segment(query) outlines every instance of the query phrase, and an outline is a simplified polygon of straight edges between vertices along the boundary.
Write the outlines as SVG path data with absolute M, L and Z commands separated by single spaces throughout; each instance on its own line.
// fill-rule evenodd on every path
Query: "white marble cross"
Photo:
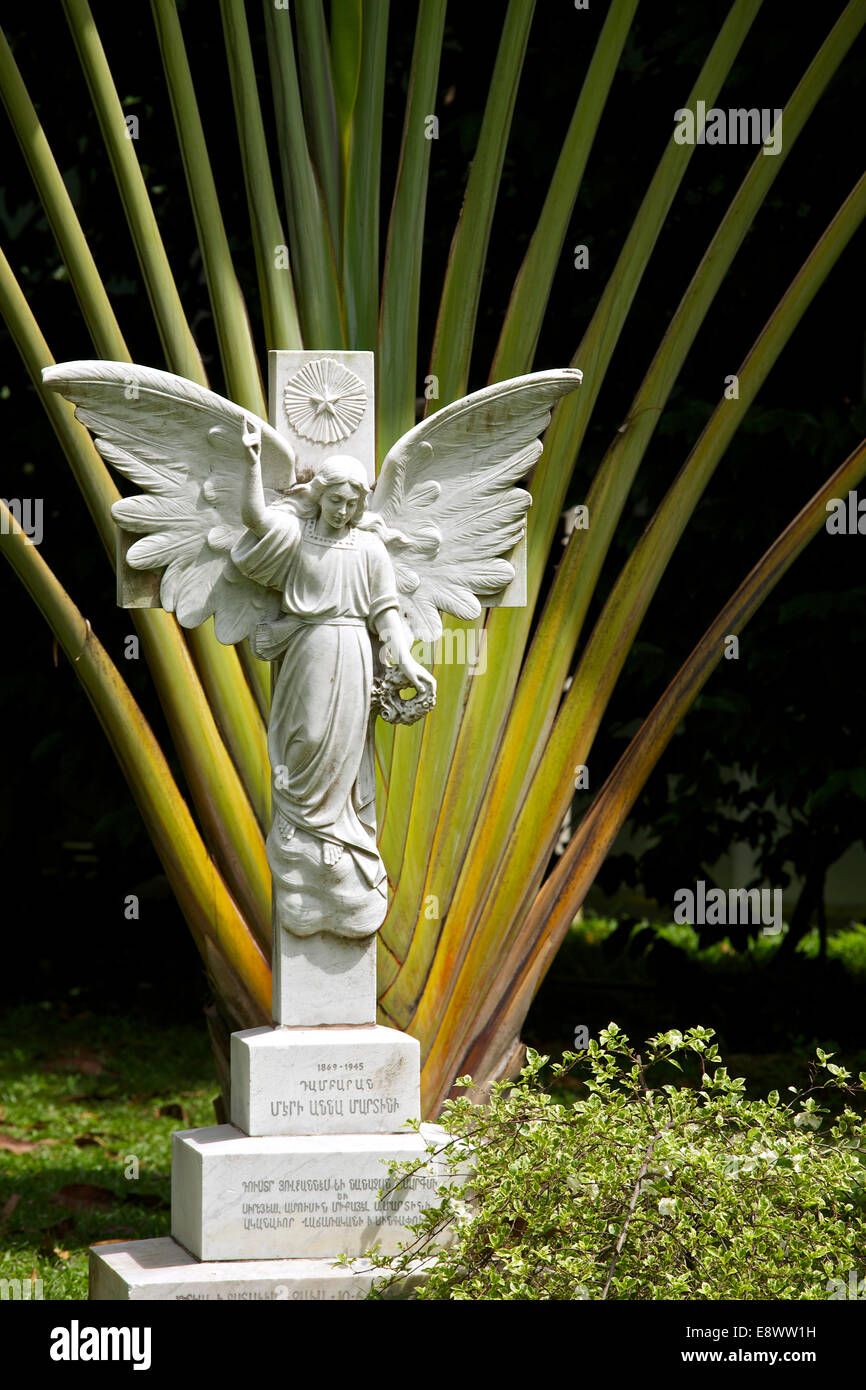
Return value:
M 173 1135 L 171 1239 L 95 1253 L 91 1298 L 224 1297 L 251 1287 L 262 1297 L 335 1297 L 328 1260 L 378 1247 L 393 1253 L 451 1174 L 444 1131 L 420 1122 L 420 1044 L 401 1030 L 377 1026 L 376 939 L 387 910 L 387 879 L 375 836 L 374 718 L 410 723 L 435 711 L 435 677 L 412 655 L 413 642 L 435 643 L 442 633 L 441 612 L 469 621 L 494 604 L 523 602 L 521 545 L 531 497 L 517 485 L 532 469 L 555 401 L 581 383 L 576 370 L 547 371 L 495 384 L 430 415 L 390 447 L 376 480 L 373 354 L 334 351 L 270 353 L 270 424 L 185 378 L 128 363 L 74 362 L 45 369 L 45 384 L 72 400 L 104 459 L 141 490 L 112 505 L 118 528 L 118 602 L 125 607 L 165 606 L 188 629 L 213 619 L 215 637 L 228 646 L 248 638 L 253 654 L 272 663 L 273 689 L 267 726 L 273 813 L 266 846 L 272 881 L 274 1027 L 244 1030 L 231 1036 L 230 1123 Z M 408 1159 L 422 1166 L 379 1201 L 389 1161 Z M 362 1296 L 370 1285 L 368 1272 L 341 1275 L 339 1297 Z
M 556 400 L 580 384 L 580 371 L 552 370 L 497 383 L 431 414 L 390 447 L 376 480 L 374 354 L 334 350 L 269 353 L 270 425 L 184 378 L 125 363 L 77 362 L 45 369 L 45 383 L 74 401 L 105 459 L 146 491 L 113 504 L 118 527 L 118 602 L 125 607 L 166 606 L 188 628 L 213 618 L 217 640 L 231 645 L 246 636 L 255 655 L 272 661 L 275 677 L 268 731 L 274 813 L 266 844 L 273 885 L 273 1011 L 276 1024 L 286 1027 L 373 1025 L 376 1017 L 376 934 L 387 912 L 387 879 L 376 840 L 373 717 L 411 724 L 435 706 L 435 678 L 412 654 L 413 642 L 435 643 L 442 634 L 441 611 L 465 620 L 479 617 L 483 607 L 525 603 L 525 528 L 530 496 L 516 484 L 531 471 L 541 452 L 540 438 Z

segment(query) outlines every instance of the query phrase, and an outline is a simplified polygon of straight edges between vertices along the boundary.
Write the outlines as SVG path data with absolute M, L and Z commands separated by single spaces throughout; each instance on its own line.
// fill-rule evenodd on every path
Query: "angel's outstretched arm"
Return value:
M 397 607 L 387 607 L 372 620 L 384 645 L 384 656 L 387 664 L 396 666 L 406 678 L 407 684 L 420 692 L 430 693 L 435 696 L 436 688 L 436 681 L 430 672 L 411 656 L 411 637 Z
M 264 495 L 261 470 L 261 432 L 249 418 L 245 418 L 245 431 L 242 437 L 242 441 L 247 451 L 249 467 L 242 486 L 241 499 L 241 518 L 244 524 L 257 535 L 264 536 L 269 528 L 270 518 Z

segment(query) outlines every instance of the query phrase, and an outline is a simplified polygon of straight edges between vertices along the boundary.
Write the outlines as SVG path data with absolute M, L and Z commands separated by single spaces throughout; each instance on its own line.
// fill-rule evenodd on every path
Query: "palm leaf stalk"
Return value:
M 346 346 L 345 324 L 335 252 L 327 210 L 308 145 L 289 12 L 268 6 L 265 11 L 269 58 L 281 172 L 304 347 L 330 349 Z M 343 169 L 338 136 L 335 129 L 335 153 L 338 169 Z
M 272 349 L 292 349 L 302 347 L 302 342 L 290 266 L 279 253 L 286 243 L 273 183 L 252 52 L 244 7 L 240 0 L 221 0 L 221 9 L 247 197 L 252 221 L 253 239 L 267 348 Z
M 496 200 L 536 0 L 510 0 L 504 21 L 480 133 L 448 259 L 433 342 L 430 370 L 438 385 L 438 405 L 446 405 L 466 393 L 481 289 L 481 278 L 486 259 Z
M 415 854 L 429 869 L 420 900 L 404 902 L 397 884 L 395 903 L 381 935 L 392 956 L 380 954 L 380 996 L 390 1018 L 401 1026 L 410 1026 L 429 1039 L 442 1016 L 443 1000 L 437 975 L 442 970 L 447 980 L 465 953 L 470 937 L 452 903 L 461 871 L 472 872 L 467 847 L 479 820 L 481 798 L 493 770 L 525 652 L 533 610 L 575 462 L 604 373 L 615 348 L 628 311 L 690 159 L 693 147 L 678 145 L 670 139 L 589 326 L 571 363 L 584 369 L 584 386 L 557 406 L 545 437 L 545 449 L 531 482 L 533 505 L 527 543 L 527 607 L 492 611 L 486 623 L 486 644 L 496 663 L 496 682 L 473 679 L 465 663 L 466 706 L 452 756 L 439 754 L 437 730 L 429 734 L 430 757 L 420 770 L 424 796 L 436 804 L 432 839 L 416 845 Z M 760 7 L 756 0 L 738 0 L 713 44 L 686 105 L 694 105 L 702 95 L 712 104 Z M 487 839 L 481 848 L 481 871 L 496 847 Z M 431 902 L 438 908 L 438 919 L 419 925 Z M 404 962 L 406 983 L 396 983 L 403 972 L 394 962 Z M 431 962 L 432 948 L 441 930 L 441 944 Z M 399 748 L 403 729 L 395 737 L 395 759 Z M 387 845 L 387 815 L 381 843 Z M 429 823 L 422 815 L 417 823 L 426 828 Z M 389 794 L 388 817 L 394 812 Z M 470 765 L 474 776 L 464 775 Z
M 89 8 L 83 0 L 68 0 L 67 17 L 99 120 L 170 369 L 206 386 L 207 379 L 185 317 L 132 142 L 128 137 L 123 112 Z M 50 149 L 4 37 L 0 36 L 0 58 L 4 101 L 38 189 L 73 288 L 85 314 L 96 352 L 111 360 L 130 360 L 124 339 Z M 269 812 L 269 786 L 261 772 L 265 728 L 244 688 L 244 678 L 235 653 L 217 643 L 209 628 L 202 628 L 188 637 L 206 688 L 209 702 L 232 751 L 247 792 L 256 807 L 262 825 Z M 99 469 L 109 477 L 95 454 Z M 105 513 L 112 534 L 115 528 Z
M 522 729 L 522 739 L 506 736 L 482 813 L 485 821 L 510 786 L 524 787 L 542 752 L 559 701 L 556 693 L 564 684 L 602 564 L 627 497 L 668 398 L 704 318 L 758 210 L 809 115 L 864 22 L 849 6 L 808 68 L 782 114 L 786 145 L 777 158 L 769 160 L 759 153 L 728 208 L 670 322 L 652 364 L 604 458 L 585 502 L 593 522 L 589 530 L 574 529 L 557 572 L 525 664 L 509 720 L 508 730 Z
M 423 846 L 421 856 L 431 867 L 424 898 L 432 897 L 445 913 L 453 895 L 456 867 L 463 863 L 468 836 L 478 817 L 479 797 L 494 764 L 512 692 L 522 663 L 534 605 L 575 460 L 604 371 L 658 235 L 687 166 L 691 150 L 670 141 L 585 336 L 572 361 L 590 362 L 582 390 L 559 404 L 545 438 L 545 451 L 530 484 L 534 501 L 527 548 L 527 580 L 528 602 L 526 609 L 493 611 L 487 620 L 486 639 L 489 650 L 495 653 L 498 677 L 494 691 L 466 675 L 467 703 L 453 757 L 446 760 L 436 754 L 436 733 L 431 734 L 431 757 L 440 778 L 447 775 L 447 785 L 437 793 L 434 780 L 427 783 L 427 795 L 438 800 L 439 808 L 433 842 Z M 758 7 L 752 0 L 735 5 L 703 67 L 690 100 L 708 92 L 713 100 L 743 41 Z M 416 920 L 408 907 L 391 914 L 382 935 L 399 960 L 405 957 Z M 459 770 L 469 764 L 478 771 L 469 779 Z M 381 980 L 382 989 L 392 982 L 385 976 Z
M 229 968 L 239 986 L 245 1012 L 255 1012 L 262 1023 L 270 1017 L 270 970 L 264 954 L 214 866 L 153 733 L 116 668 L 92 630 L 32 543 L 24 535 L 4 503 L 0 500 L 0 549 L 45 617 L 90 700 L 127 779 L 156 850 L 201 953 L 217 968 Z
M 637 8 L 638 0 L 613 0 L 586 74 L 539 219 L 515 281 L 495 351 L 489 379 L 491 383 L 527 372 L 534 358 L 552 286 L 570 220 L 577 200 L 587 163 L 621 55 Z
M 429 373 L 438 396 L 427 400 L 425 407 L 445 405 L 465 394 L 481 286 L 496 199 L 535 4 L 535 0 L 510 0 L 505 16 L 479 138 L 450 251 L 435 330 Z M 431 739 L 437 749 L 451 746 L 462 711 L 466 668 L 450 664 L 436 668 L 438 687 L 438 729 L 429 734 L 421 724 L 398 729 L 394 735 L 388 775 L 388 798 L 380 833 L 380 847 L 385 865 L 406 863 L 406 834 L 411 820 L 417 825 L 424 812 L 416 801 L 416 785 L 425 786 L 424 799 L 435 794 L 433 786 L 418 776 L 422 744 Z M 442 619 L 446 632 L 466 631 L 465 625 L 447 615 Z M 400 951 L 402 943 L 394 941 L 387 927 L 381 934 L 385 949 Z M 392 923 L 406 919 L 398 907 L 390 916 Z
M 388 0 L 377 0 L 364 6 L 357 92 L 351 115 L 348 155 L 346 168 L 342 244 L 342 297 L 345 308 L 347 339 L 358 350 L 373 350 L 376 345 L 379 310 L 379 237 L 382 130 L 388 23 Z M 332 29 L 337 20 L 336 13 L 332 19 Z
M 399 162 L 387 234 L 378 335 L 377 434 L 380 458 L 388 445 L 410 429 L 415 424 L 415 388 L 417 376 L 419 307 L 426 198 L 432 143 L 432 129 L 426 125 L 434 111 L 446 9 L 445 0 L 420 0 Z M 377 771 L 377 820 L 383 826 L 391 777 L 395 728 L 378 720 L 375 735 Z
M 214 715 L 174 616 L 157 609 L 131 610 L 195 805 L 241 909 L 262 944 L 270 942 L 270 908 L 264 847 L 260 830 L 214 719 Z M 0 251 L 0 308 L 93 516 L 105 548 L 113 558 L 113 529 L 109 506 L 120 496 L 87 431 L 75 419 L 71 408 L 42 387 L 41 371 L 54 360 L 4 255 Z
M 141 610 L 133 614 L 199 810 L 216 847 L 222 846 L 238 898 L 265 944 L 271 937 L 263 839 L 234 766 L 213 719 L 232 714 L 236 722 L 235 757 L 246 751 L 247 786 L 267 793 L 268 785 L 261 763 L 265 747 L 262 727 L 255 745 L 256 712 L 239 671 L 235 654 L 219 645 L 206 628 L 189 635 L 203 678 L 204 690 L 194 676 L 187 643 L 173 619 Z M 96 350 L 114 360 L 129 360 L 129 354 L 51 151 L 4 38 L 0 47 L 4 101 L 26 157 L 79 301 L 88 303 L 88 321 Z M 116 533 L 109 506 L 120 495 L 87 432 L 72 419 L 72 412 L 42 388 L 40 372 L 54 361 L 5 257 L 0 264 L 0 287 L 6 319 L 60 440 L 113 564 Z M 266 802 L 262 796 L 260 810 L 263 816 Z
M 492 670 L 487 678 L 446 657 L 436 665 L 440 698 L 435 717 L 412 729 L 377 729 L 381 847 L 395 893 L 380 941 L 381 1017 L 415 1033 L 422 1042 L 424 1109 L 433 1114 L 458 1073 L 469 1067 L 487 1081 L 513 1061 L 527 1006 L 617 829 L 719 653 L 711 642 L 743 623 L 820 525 L 820 497 L 864 475 L 861 448 L 784 532 L 693 652 L 581 822 L 557 870 L 545 882 L 544 871 L 571 792 L 571 769 L 585 759 L 627 653 L 673 549 L 737 427 L 804 311 L 864 215 L 861 181 L 794 280 L 740 369 L 740 399 L 720 404 L 610 594 L 583 651 L 567 697 L 560 699 L 615 528 L 662 410 L 740 246 L 811 112 L 866 20 L 865 0 L 850 0 L 784 108 L 785 151 L 773 160 L 757 155 L 701 259 L 587 497 L 591 527 L 574 533 L 550 587 L 541 587 L 567 489 L 610 362 L 664 223 L 688 170 L 694 147 L 669 140 L 573 361 L 584 373 L 584 387 L 557 407 L 531 485 L 534 500 L 527 545 L 527 607 L 495 610 L 469 624 L 447 620 L 447 642 L 486 641 Z M 445 20 L 445 0 L 420 0 L 397 174 L 393 189 L 381 188 L 382 126 L 388 31 L 388 0 L 331 0 L 329 28 L 322 0 L 298 0 L 294 14 L 267 4 L 265 22 L 284 208 L 271 171 L 253 49 L 243 0 L 220 0 L 229 76 L 252 232 L 266 346 L 378 350 L 378 456 L 414 422 L 425 207 Z M 238 1027 L 266 1018 L 269 882 L 261 832 L 269 816 L 264 727 L 269 685 L 260 663 L 216 644 L 210 626 L 184 637 L 171 615 L 149 608 L 132 612 L 209 847 L 205 849 L 154 739 L 118 674 L 43 560 L 12 533 L 1 546 L 66 649 L 119 757 L 225 1011 Z M 482 126 L 447 264 L 430 355 L 428 412 L 466 391 L 490 238 L 533 13 L 533 0 L 511 0 L 504 15 Z M 581 182 L 636 9 L 636 0 L 612 0 L 498 335 L 490 381 L 530 371 Z M 240 404 L 265 414 L 258 348 L 232 258 L 174 0 L 153 0 L 154 20 L 211 302 L 227 393 Z M 105 53 L 85 0 L 64 0 L 65 13 L 98 118 L 169 369 L 206 384 Z M 125 342 L 22 78 L 3 40 L 0 67 L 4 99 L 98 355 L 128 361 Z M 111 558 L 113 483 L 85 431 L 38 377 L 52 356 L 8 264 L 0 260 L 0 305 Z M 684 105 L 714 104 L 745 42 L 761 0 L 734 0 Z M 379 209 L 384 197 L 391 204 L 380 284 Z M 225 1079 L 224 1038 L 214 1038 L 220 1074 Z
M 528 372 L 566 230 L 592 143 L 636 5 L 636 0 L 616 0 L 606 21 L 578 99 L 547 198 L 513 292 L 497 350 L 503 367 L 490 381 Z M 403 834 L 410 817 L 416 845 L 431 846 L 442 806 L 441 782 L 437 779 L 423 797 L 388 805 L 387 790 L 405 785 L 407 733 L 399 734 L 404 761 L 392 779 L 395 730 L 380 723 L 376 740 L 384 789 L 378 804 L 385 861 L 402 865 L 390 920 L 401 938 L 391 938 L 391 926 L 383 933 L 379 985 L 384 992 L 402 970 L 422 985 L 436 939 L 427 919 L 407 958 L 406 942 L 426 903 L 440 900 L 433 886 L 426 890 L 425 853 L 405 859 Z M 380 391 L 380 439 L 393 440 L 412 425 L 411 406 L 416 370 L 417 300 L 424 206 L 407 179 L 407 197 L 399 209 L 396 195 L 388 249 L 398 256 L 414 255 L 410 266 L 395 263 L 393 278 L 386 259 L 379 361 L 383 367 Z M 408 771 L 415 769 L 415 787 L 427 787 L 431 761 L 441 775 L 456 762 L 454 752 L 469 692 L 464 665 L 446 662 L 436 669 L 440 687 L 440 729 L 425 728 L 410 751 Z M 417 137 L 422 111 L 432 111 L 433 101 L 422 96 L 417 115 L 408 108 L 402 153 L 412 176 L 422 161 L 425 180 L 431 142 Z M 448 619 L 448 641 L 479 644 L 487 638 L 480 622 L 468 626 Z M 465 277 L 480 281 L 483 243 L 468 237 Z M 382 1006 L 397 1018 L 409 1016 L 397 1000 L 382 993 Z M 421 47 L 423 13 L 419 18 L 416 64 L 432 52 L 432 39 Z M 413 292 L 408 299 L 400 290 L 407 268 Z M 511 89 L 500 95 L 500 107 L 507 106 L 515 92 L 512 74 Z M 492 112 L 488 128 L 495 130 L 501 113 Z M 455 234 L 455 248 L 461 235 L 462 220 Z M 469 204 L 472 176 L 463 209 Z M 399 289 L 390 294 L 392 277 Z M 407 139 L 414 126 L 415 140 Z
M 701 638 L 629 744 L 582 819 L 559 862 L 535 898 L 508 953 L 502 973 L 507 986 L 494 1000 L 486 999 L 476 1019 L 474 1036 L 465 1054 L 465 1066 L 484 1085 L 496 1077 L 482 1072 L 493 1056 L 513 1056 L 530 1002 L 586 895 L 603 860 L 641 790 L 686 713 L 720 661 L 727 635 L 739 634 L 803 549 L 826 525 L 828 501 L 845 495 L 866 477 L 866 443 L 864 439 L 767 550 Z
M 600 653 L 595 636 L 573 682 L 558 728 L 581 729 L 583 743 L 580 748 L 550 736 L 561 691 L 601 562 L 656 419 L 693 337 L 754 213 L 757 196 L 770 185 L 762 171 L 770 161 L 758 156 L 762 165 L 752 167 L 689 286 L 627 420 L 644 423 L 633 432 L 628 425 L 607 453 L 588 497 L 590 528 L 573 532 L 566 556 L 559 568 L 517 689 L 503 743 L 464 863 L 464 875 L 451 909 L 464 941 L 485 912 L 484 899 L 495 877 L 497 846 L 503 859 L 516 835 L 541 832 L 539 825 L 526 819 L 528 783 L 544 755 L 547 767 L 533 790 L 538 806 L 547 804 L 550 777 L 563 790 L 558 769 L 584 764 L 598 722 L 586 702 L 592 699 L 599 718 L 617 676 L 671 552 L 710 475 L 697 475 L 675 517 L 667 506 L 629 564 L 606 609 L 607 615 L 615 602 L 631 615 L 629 625 L 608 623 L 606 644 Z M 722 402 L 714 418 L 729 439 L 805 308 L 863 217 L 859 189 L 849 200 L 800 273 L 743 368 L 739 400 Z M 791 101 L 792 131 L 794 137 L 817 96 L 816 72 L 826 82 L 864 20 L 861 12 L 856 28 L 833 32 L 824 50 L 835 38 L 829 57 L 823 49 Z M 510 883 L 519 883 L 527 862 L 519 853 L 510 871 Z M 417 956 L 429 943 L 418 933 L 412 943 Z M 451 940 L 443 939 L 443 956 L 451 962 Z M 415 976 L 424 978 L 423 961 Z
M 242 0 L 221 0 L 221 9 L 245 185 L 251 220 L 258 282 L 264 322 L 265 340 L 268 349 L 295 349 L 303 346 L 288 249 L 274 187 L 250 39 Z M 270 704 L 270 672 L 268 666 L 252 655 L 247 640 L 238 645 L 241 663 L 265 722 Z M 270 791 L 268 779 L 262 824 L 265 829 L 270 817 Z
M 341 249 L 342 225 L 341 171 L 337 135 L 337 119 L 328 30 L 325 18 L 323 0 L 296 0 L 295 11 L 300 48 L 306 58 L 300 74 L 302 102 L 305 115 L 311 160 L 317 171 L 336 259 L 342 261 Z
M 153 0 L 152 6 L 168 90 L 209 292 L 222 365 L 228 393 L 238 404 L 266 418 L 268 414 L 259 363 L 247 310 L 232 260 L 178 15 L 173 0 Z
M 448 1002 L 428 1056 L 428 1080 L 435 1075 L 435 1058 L 443 1053 L 442 1078 L 448 1073 L 466 1038 L 462 1025 L 468 1002 L 503 984 L 501 959 L 540 888 L 544 862 L 538 854 L 539 844 L 547 847 L 549 859 L 573 792 L 572 769 L 587 765 L 592 743 L 618 675 L 673 548 L 743 415 L 812 299 L 866 215 L 866 176 L 862 178 L 840 209 L 772 315 L 738 372 L 739 399 L 721 401 L 616 583 L 597 622 L 538 763 L 538 767 L 501 846 L 500 867 L 491 876 L 488 892 L 470 923 L 471 941 L 456 981 L 452 976 Z M 533 856 L 527 855 L 527 836 L 532 836 Z M 468 865 L 477 863 L 470 850 Z
M 130 138 L 123 109 L 87 0 L 63 0 L 67 21 L 105 143 L 165 355 L 173 371 L 203 385 L 207 382 L 199 351 L 189 327 L 135 151 L 135 142 Z M 96 284 L 85 297 L 79 296 L 79 304 L 98 307 L 102 302 L 101 284 Z M 58 234 L 70 231 L 74 219 L 68 216 L 58 221 Z

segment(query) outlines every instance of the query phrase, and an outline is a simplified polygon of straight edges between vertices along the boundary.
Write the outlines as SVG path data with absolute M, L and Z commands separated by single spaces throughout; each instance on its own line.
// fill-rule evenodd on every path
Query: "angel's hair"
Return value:
M 294 485 L 285 496 L 285 505 L 290 507 L 302 518 L 312 518 L 318 515 L 322 494 L 330 487 L 348 484 L 355 489 L 355 502 L 349 517 L 349 524 L 360 529 L 374 531 L 386 543 L 393 539 L 406 540 L 401 532 L 388 528 L 381 516 L 366 509 L 367 498 L 371 490 L 363 464 L 352 455 L 335 455 L 326 459 L 309 481 Z

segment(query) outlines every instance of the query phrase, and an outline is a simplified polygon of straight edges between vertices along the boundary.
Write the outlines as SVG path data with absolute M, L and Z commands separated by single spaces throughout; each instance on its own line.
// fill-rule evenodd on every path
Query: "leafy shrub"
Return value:
M 841 961 L 847 971 L 856 976 L 866 976 L 866 926 L 862 923 L 851 923 L 849 927 L 839 929 L 828 936 L 827 945 L 828 959 Z M 813 928 L 798 945 L 798 950 L 811 959 L 817 959 L 819 952 L 819 932 Z
M 412 1295 L 424 1299 L 475 1300 L 827 1299 L 854 1270 L 866 1275 L 866 1124 L 850 1104 L 866 1095 L 866 1072 L 852 1085 L 850 1074 L 819 1050 L 813 1084 L 820 1068 L 825 1080 L 784 1103 L 775 1091 L 765 1100 L 748 1100 L 743 1080 L 729 1077 L 708 1029 L 668 1032 L 651 1039 L 643 1058 L 632 1050 L 625 1035 L 612 1023 L 580 1058 L 571 1052 L 552 1071 L 557 1084 L 579 1065 L 586 1069 L 582 1098 L 561 1104 L 542 1089 L 541 1075 L 549 1059 L 532 1052 L 517 1082 L 497 1084 L 488 1105 L 478 1106 L 465 1095 L 447 1104 L 442 1116 L 454 1162 L 464 1155 L 463 1178 L 440 1188 L 440 1203 L 412 1228 L 416 1239 L 396 1257 L 371 1256 L 387 1276 L 372 1296 L 390 1296 L 420 1255 L 431 1259 L 427 1279 Z M 413 1168 L 396 1164 L 391 1171 L 397 1185 Z M 466 1178 L 466 1151 L 471 1152 L 471 1175 Z M 683 1072 L 677 1086 L 665 1078 Z

